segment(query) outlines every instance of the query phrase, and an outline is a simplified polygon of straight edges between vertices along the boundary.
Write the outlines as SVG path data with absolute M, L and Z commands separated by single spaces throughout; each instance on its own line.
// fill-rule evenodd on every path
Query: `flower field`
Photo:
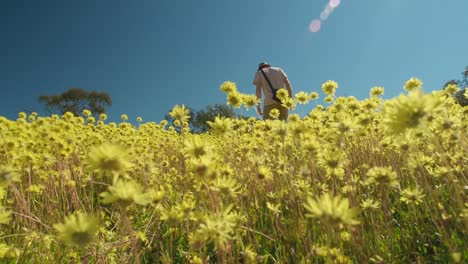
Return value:
M 290 115 L 289 121 L 217 118 L 209 124 L 212 130 L 203 134 L 191 134 L 188 124 L 188 110 L 183 106 L 175 106 L 169 115 L 175 120 L 169 125 L 167 121 L 130 124 L 124 114 L 121 123 L 107 123 L 105 113 L 95 117 L 86 109 L 80 118 L 68 113 L 46 117 L 23 113 L 15 121 L 0 117 L 0 263 L 468 263 L 468 161 L 467 107 L 462 107 L 451 98 L 457 87 L 450 86 L 443 91 L 423 93 L 420 80 L 410 79 L 400 97 L 382 100 L 383 87 L 374 87 L 367 99 L 334 96 L 339 85 L 331 80 L 322 85 L 326 106 L 317 105 L 307 116 Z M 227 94 L 227 103 L 235 107 L 254 107 L 257 103 L 255 96 L 240 93 L 233 82 L 224 82 L 219 89 Z M 293 99 L 282 93 L 283 104 L 290 109 L 318 98 L 318 93 L 298 92 Z

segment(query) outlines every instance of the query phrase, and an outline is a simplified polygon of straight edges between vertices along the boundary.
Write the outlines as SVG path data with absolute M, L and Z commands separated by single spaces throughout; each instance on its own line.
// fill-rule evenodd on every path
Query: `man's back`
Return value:
M 288 81 L 287 76 L 284 71 L 280 68 L 276 67 L 267 67 L 262 69 L 267 77 L 268 77 L 272 85 L 275 90 L 282 88 L 285 88 Z M 262 90 L 265 95 L 265 105 L 267 105 L 275 103 L 271 89 L 267 81 L 264 77 L 261 71 L 257 71 L 253 83 L 256 86 L 261 86 Z

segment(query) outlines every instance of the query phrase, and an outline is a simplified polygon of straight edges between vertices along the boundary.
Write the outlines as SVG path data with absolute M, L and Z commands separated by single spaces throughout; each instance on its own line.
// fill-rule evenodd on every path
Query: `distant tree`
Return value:
M 191 131 L 195 133 L 203 133 L 208 131 L 211 127 L 206 123 L 209 121 L 214 121 L 217 116 L 221 117 L 236 118 L 242 118 L 237 115 L 232 107 L 228 105 L 222 104 L 215 104 L 213 105 L 208 105 L 203 109 L 196 111 L 189 107 L 190 113 L 189 126 Z M 173 119 L 167 113 L 164 118 L 170 123 L 168 124 L 173 124 Z
M 236 118 L 237 116 L 232 106 L 227 105 L 223 104 L 216 104 L 214 105 L 208 105 L 203 109 L 196 112 L 194 119 L 192 123 L 193 128 L 193 132 L 199 133 L 203 133 L 208 131 L 211 127 L 206 123 L 209 121 L 214 121 L 217 116 L 221 117 L 232 118 Z
M 88 91 L 84 89 L 78 88 L 71 88 L 64 93 L 57 95 L 42 95 L 38 97 L 38 101 L 44 105 L 49 113 L 56 113 L 63 114 L 68 111 L 72 113 L 77 116 L 81 115 L 82 111 L 86 109 L 90 110 L 94 115 L 97 115 L 105 112 L 106 107 L 111 105 L 112 101 L 111 97 L 108 93 L 104 92 L 92 91 Z
M 454 79 L 449 81 L 444 84 L 444 90 L 448 85 L 453 84 L 457 85 L 460 89 L 459 91 L 454 94 L 453 95 L 456 100 L 459 104 L 463 106 L 467 106 L 468 104 L 468 100 L 464 95 L 465 90 L 468 89 L 468 66 L 466 66 L 464 72 L 462 72 L 462 79 L 460 80 L 456 80 Z

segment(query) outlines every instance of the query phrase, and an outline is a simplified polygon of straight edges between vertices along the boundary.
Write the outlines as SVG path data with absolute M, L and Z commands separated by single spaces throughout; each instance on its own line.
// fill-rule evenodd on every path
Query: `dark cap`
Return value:
M 265 62 L 261 62 L 260 64 L 259 62 L 258 69 L 259 70 L 266 67 L 270 67 L 271 65 L 269 63 Z

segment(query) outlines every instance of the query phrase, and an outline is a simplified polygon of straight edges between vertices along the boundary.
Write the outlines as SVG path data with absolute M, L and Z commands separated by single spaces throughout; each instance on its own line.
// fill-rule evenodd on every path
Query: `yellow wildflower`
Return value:
M 407 188 L 402 191 L 402 195 L 400 199 L 401 201 L 407 203 L 405 204 L 409 204 L 413 203 L 417 205 L 420 203 L 422 203 L 422 200 L 425 196 L 420 188 L 416 187 L 417 188 Z
M 72 245 L 76 245 L 80 247 L 83 247 L 93 241 L 96 234 L 99 229 L 98 218 L 94 216 L 85 213 L 79 212 L 69 216 L 65 218 L 65 223 L 55 224 L 54 227 L 59 233 L 59 238 L 66 243 Z
M 453 94 L 459 91 L 460 89 L 457 84 L 453 83 L 448 84 L 444 89 L 444 92 L 451 95 L 452 94 Z
M 334 95 L 336 90 L 338 87 L 338 83 L 335 82 L 331 80 L 330 80 L 326 82 L 322 85 L 322 90 L 326 95 L 330 96 Z
M 211 132 L 212 131 L 216 134 L 221 135 L 225 134 L 231 131 L 233 126 L 233 123 L 231 119 L 230 118 L 220 117 L 215 117 L 215 120 L 213 121 L 207 121 L 207 124 L 212 128 Z
M 307 104 L 309 100 L 309 96 L 305 92 L 301 91 L 302 92 L 298 92 L 295 96 L 296 99 L 299 104 Z
M 105 121 L 107 119 L 107 115 L 105 113 L 101 113 L 99 116 L 99 118 L 101 121 Z
M 277 119 L 279 117 L 280 113 L 280 111 L 278 109 L 274 108 L 275 109 L 271 109 L 269 113 L 270 117 L 274 119 Z
M 104 204 L 116 203 L 122 207 L 125 208 L 133 204 L 145 205 L 149 204 L 154 196 L 151 192 L 145 193 L 142 186 L 138 183 L 132 180 L 125 181 L 119 179 L 112 185 L 108 187 L 108 191 L 100 194 L 101 198 L 101 202 Z
M 368 199 L 363 200 L 360 205 L 364 210 L 369 209 L 376 209 L 380 208 L 380 202 L 378 201 L 376 201 L 371 198 L 366 198 Z
M 371 88 L 370 95 L 371 97 L 375 97 L 380 96 L 384 94 L 384 88 L 379 86 L 378 86 Z
M 11 166 L 5 165 L 0 165 L 0 188 L 8 186 L 11 182 L 17 181 L 19 180 L 19 176 L 17 172 Z
M 415 78 L 410 78 L 405 84 L 404 88 L 405 90 L 410 91 L 416 90 L 421 88 L 423 84 L 419 79 Z
M 296 105 L 293 99 L 288 97 L 286 99 L 282 99 L 281 101 L 282 103 L 281 105 L 286 108 L 290 110 L 293 110 L 296 106 Z
M 247 110 L 258 105 L 260 102 L 256 95 L 244 95 L 242 98 L 243 103 Z
M 92 112 L 90 110 L 86 109 L 85 108 L 82 112 L 84 116 L 88 117 L 92 115 Z
M 177 105 L 173 107 L 174 108 L 170 111 L 169 115 L 174 119 L 180 122 L 181 123 L 188 121 L 190 117 L 190 113 L 189 109 L 186 108 L 185 105 L 180 106 L 178 105 Z
M 387 186 L 387 185 L 392 188 L 396 188 L 400 186 L 399 185 L 397 178 L 397 174 L 390 168 L 392 167 L 374 167 L 370 169 L 369 169 L 367 173 L 368 178 L 365 183 L 366 185 Z
M 220 90 L 226 93 L 230 93 L 238 91 L 237 90 L 236 84 L 233 82 L 228 81 L 224 82 L 220 87 Z
M 194 137 L 189 140 L 185 140 L 185 146 L 183 150 L 184 153 L 186 158 L 199 158 L 203 156 L 208 154 L 211 150 L 211 146 L 204 142 L 198 137 Z
M 281 100 L 281 101 L 286 100 L 289 96 L 288 92 L 285 88 L 281 88 L 277 90 L 276 93 L 277 98 Z
M 114 178 L 120 175 L 126 175 L 127 171 L 134 165 L 130 162 L 130 158 L 128 152 L 121 148 L 120 146 L 108 144 L 104 144 L 93 148 L 90 153 L 86 161 L 86 168 L 90 171 L 97 173 L 98 176 L 114 176 Z
M 311 92 L 309 95 L 309 99 L 311 100 L 315 100 L 319 98 L 319 94 L 316 92 Z
M 316 218 L 320 219 L 321 223 L 325 225 L 337 226 L 342 227 L 345 225 L 355 225 L 360 223 L 356 218 L 359 211 L 355 208 L 350 208 L 348 199 L 337 196 L 333 197 L 328 192 L 323 195 L 315 200 L 310 197 L 308 197 L 306 202 L 305 202 L 304 206 L 308 213 L 306 215 L 307 217 Z
M 228 104 L 235 108 L 239 108 L 242 104 L 242 97 L 240 93 L 236 92 L 230 92 L 227 96 L 227 104 Z
M 396 134 L 404 132 L 406 129 L 417 128 L 423 126 L 428 116 L 435 113 L 440 109 L 442 102 L 438 97 L 432 94 L 425 94 L 419 89 L 409 91 L 409 95 L 401 95 L 398 97 L 387 101 L 384 106 L 384 124 L 390 134 Z

